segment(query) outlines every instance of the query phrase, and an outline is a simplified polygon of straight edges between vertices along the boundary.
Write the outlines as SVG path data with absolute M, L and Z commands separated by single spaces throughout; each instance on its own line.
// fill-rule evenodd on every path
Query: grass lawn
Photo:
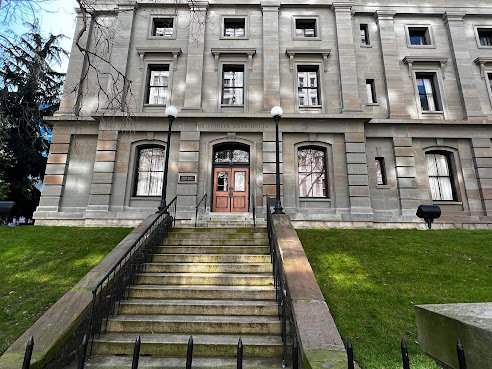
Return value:
M 25 226 L 21 227 L 0 227 L 0 355 L 53 304 L 111 251 L 131 230 L 127 228 L 89 228 L 67 227 L 44 227 Z
M 427 231 L 407 230 L 351 230 L 329 229 L 325 230 L 297 230 L 320 286 L 344 341 L 351 337 L 353 343 L 355 359 L 363 369 L 401 369 L 400 339 L 405 336 L 409 349 L 411 369 L 438 367 L 419 350 L 414 310 L 414 305 L 425 304 L 492 301 L 492 231 L 440 230 Z

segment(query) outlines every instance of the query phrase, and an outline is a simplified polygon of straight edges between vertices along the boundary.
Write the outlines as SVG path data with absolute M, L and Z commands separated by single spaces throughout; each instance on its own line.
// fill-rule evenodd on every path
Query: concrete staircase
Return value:
M 194 343 L 193 368 L 236 368 L 236 354 L 238 339 L 242 338 L 244 349 L 244 368 L 282 368 L 282 354 L 281 328 L 277 313 L 266 228 L 182 228 L 173 230 L 160 246 L 156 247 L 151 262 L 146 265 L 145 272 L 139 274 L 130 290 L 128 299 L 122 302 L 119 314 L 109 319 L 106 333 L 94 339 L 93 356 L 87 361 L 86 368 L 131 367 L 133 348 L 136 337 L 140 335 L 142 341 L 140 368 L 185 368 L 186 347 L 189 336 L 193 336 Z
M 206 214 L 201 218 L 199 226 L 201 227 L 222 228 L 251 227 L 254 225 L 253 216 L 251 213 L 220 213 L 215 212 Z M 256 220 L 256 227 L 266 227 L 266 221 L 257 217 Z

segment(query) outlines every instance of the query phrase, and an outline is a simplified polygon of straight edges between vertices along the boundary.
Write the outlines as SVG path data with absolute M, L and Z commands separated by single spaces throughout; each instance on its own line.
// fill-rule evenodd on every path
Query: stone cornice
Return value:
M 219 59 L 220 55 L 224 54 L 235 55 L 247 55 L 248 59 L 248 69 L 252 71 L 252 58 L 255 53 L 256 53 L 256 49 L 254 48 L 212 48 L 211 51 L 214 56 L 215 62 L 215 69 L 217 72 L 219 64 Z
M 481 75 L 482 79 L 485 79 L 486 76 L 485 69 L 486 64 L 488 64 L 492 63 L 492 57 L 479 57 L 474 60 L 474 61 L 476 64 L 480 66 L 481 71 Z
M 163 47 L 159 48 L 155 47 L 137 47 L 136 50 L 140 57 L 140 69 L 144 68 L 143 67 L 143 64 L 144 58 L 146 54 L 172 54 L 173 58 L 173 65 L 175 71 L 177 67 L 177 57 L 182 53 L 181 48 L 175 48 Z
M 317 54 L 321 55 L 323 59 L 324 67 L 324 71 L 327 72 L 328 70 L 328 63 L 327 59 L 331 53 L 331 49 L 308 48 L 292 48 L 286 50 L 286 54 L 289 56 L 290 60 L 290 70 L 294 70 L 294 58 L 296 55 Z
M 441 68 L 442 74 L 442 78 L 444 79 L 445 77 L 444 72 L 445 64 L 448 60 L 449 58 L 448 57 L 440 56 L 407 56 L 403 58 L 403 62 L 409 65 L 409 76 L 411 77 L 413 74 L 413 64 L 416 63 L 439 63 Z

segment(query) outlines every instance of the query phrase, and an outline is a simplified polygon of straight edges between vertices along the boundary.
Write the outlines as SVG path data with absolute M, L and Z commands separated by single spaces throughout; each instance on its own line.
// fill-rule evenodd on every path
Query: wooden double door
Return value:
M 214 168 L 214 175 L 213 202 L 213 212 L 248 212 L 249 182 L 249 168 L 232 168 Z

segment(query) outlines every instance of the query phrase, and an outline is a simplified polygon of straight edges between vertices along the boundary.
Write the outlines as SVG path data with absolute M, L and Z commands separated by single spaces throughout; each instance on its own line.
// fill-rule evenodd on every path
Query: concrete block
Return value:
M 114 151 L 98 151 L 96 154 L 96 161 L 103 162 L 110 162 L 115 161 L 116 156 L 116 152 Z
M 67 163 L 68 155 L 66 154 L 58 154 L 52 153 L 50 154 L 49 154 L 47 162 L 49 164 L 53 163 L 54 164 L 63 164 Z
M 91 187 L 90 192 L 91 190 L 91 195 L 110 195 L 112 186 L 111 184 L 92 184 Z
M 64 176 L 65 175 L 45 175 L 43 182 L 46 185 L 61 185 L 63 184 Z
M 114 162 L 97 162 L 97 160 L 94 164 L 94 169 L 93 167 L 94 172 L 110 172 L 112 173 L 114 169 Z
M 97 144 L 97 150 L 100 151 L 115 151 L 117 147 L 117 141 L 112 141 L 114 140 L 108 141 L 103 141 L 99 140 Z
M 352 186 L 369 185 L 368 176 L 366 175 L 348 175 L 348 180 L 349 186 Z
M 412 145 L 412 138 L 410 137 L 395 137 L 394 136 L 393 141 L 395 148 L 398 146 L 403 147 L 411 147 Z

